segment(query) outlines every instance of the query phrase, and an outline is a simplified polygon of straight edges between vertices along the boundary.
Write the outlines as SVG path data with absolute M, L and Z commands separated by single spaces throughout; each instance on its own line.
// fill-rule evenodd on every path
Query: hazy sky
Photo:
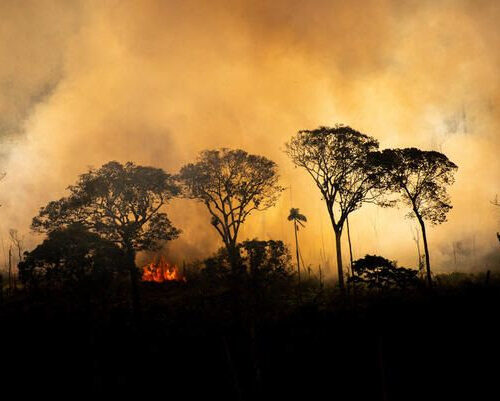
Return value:
M 442 151 L 459 166 L 456 183 L 450 191 L 454 207 L 446 223 L 428 231 L 435 270 L 467 269 L 482 270 L 492 265 L 499 246 L 494 232 L 500 230 L 500 210 L 489 203 L 500 190 L 499 134 L 500 122 L 500 2 L 475 0 L 355 1 L 151 1 L 81 1 L 0 1 L 0 167 L 7 175 L 0 184 L 0 231 L 6 248 L 9 227 L 24 233 L 29 248 L 39 240 L 29 233 L 29 224 L 39 207 L 63 195 L 65 188 L 90 166 L 98 167 L 109 160 L 129 161 L 162 167 L 173 173 L 203 149 L 217 147 L 237 147 L 269 157 L 279 163 L 283 186 L 288 187 L 277 208 L 252 216 L 241 237 L 277 238 L 292 243 L 292 226 L 286 219 L 289 207 L 298 207 L 308 218 L 308 227 L 300 232 L 305 262 L 317 265 L 328 259 L 333 268 L 334 236 L 317 189 L 303 171 L 294 168 L 283 152 L 283 144 L 298 130 L 343 123 L 379 139 L 382 148 L 414 146 Z M 388 210 L 365 206 L 350 218 L 355 258 L 374 252 L 409 266 L 416 266 L 416 248 L 412 232 L 415 223 L 405 218 L 406 209 Z M 191 201 L 179 200 L 170 205 L 169 217 L 185 233 L 169 247 L 170 258 L 178 261 L 207 255 L 220 245 L 205 210 Z

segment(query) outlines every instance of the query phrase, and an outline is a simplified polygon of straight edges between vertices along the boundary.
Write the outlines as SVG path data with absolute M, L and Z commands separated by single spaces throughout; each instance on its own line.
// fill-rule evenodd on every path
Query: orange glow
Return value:
M 142 268 L 143 271 L 142 276 L 142 280 L 144 281 L 161 283 L 167 281 L 181 281 L 186 282 L 186 278 L 181 275 L 177 266 L 167 263 L 162 256 L 157 262 L 152 262 Z

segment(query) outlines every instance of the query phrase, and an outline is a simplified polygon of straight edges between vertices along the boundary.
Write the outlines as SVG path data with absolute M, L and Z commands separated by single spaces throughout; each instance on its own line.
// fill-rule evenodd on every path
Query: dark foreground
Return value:
M 208 400 L 298 399 L 307 400 L 452 400 L 457 399 L 488 400 L 499 399 L 500 333 L 499 323 L 500 285 L 493 280 L 487 284 L 480 280 L 441 285 L 431 291 L 421 289 L 402 293 L 374 293 L 343 297 L 331 288 L 320 289 L 314 281 L 304 287 L 301 303 L 291 287 L 270 287 L 257 296 L 251 291 L 233 291 L 193 280 L 187 283 L 142 283 L 141 292 L 142 313 L 134 324 L 126 295 L 107 298 L 102 294 L 86 297 L 74 292 L 19 293 L 5 298 L 0 306 L 0 337 L 1 395 L 14 394 L 20 397 L 63 396 L 70 400 L 82 396 L 137 397 L 141 399 Z

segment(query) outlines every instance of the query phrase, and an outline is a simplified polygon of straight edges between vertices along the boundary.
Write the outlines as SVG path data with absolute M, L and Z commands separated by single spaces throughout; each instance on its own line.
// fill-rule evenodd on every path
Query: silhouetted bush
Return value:
M 28 288 L 69 289 L 76 286 L 105 287 L 109 285 L 110 281 L 124 271 L 124 265 L 123 252 L 112 242 L 104 239 L 94 233 L 89 232 L 83 225 L 74 224 L 67 227 L 50 232 L 47 238 L 31 252 L 25 252 L 25 260 L 19 263 L 19 272 L 22 283 Z
M 397 267 L 396 262 L 387 259 L 381 256 L 373 255 L 366 255 L 366 256 L 353 262 L 353 276 L 349 278 L 349 282 L 355 284 L 360 284 L 364 285 L 368 288 L 374 288 L 382 290 L 393 288 L 403 289 L 417 286 L 419 283 L 417 270 L 401 267 Z
M 239 269 L 237 271 L 247 277 L 256 280 L 266 280 L 270 278 L 287 278 L 291 276 L 293 271 L 291 265 L 291 256 L 289 251 L 285 244 L 279 240 L 269 240 L 267 241 L 255 239 L 251 240 L 247 240 L 237 245 L 237 252 Z M 213 278 L 224 278 L 231 273 L 231 265 L 226 248 L 220 248 L 212 257 L 205 259 L 203 273 Z

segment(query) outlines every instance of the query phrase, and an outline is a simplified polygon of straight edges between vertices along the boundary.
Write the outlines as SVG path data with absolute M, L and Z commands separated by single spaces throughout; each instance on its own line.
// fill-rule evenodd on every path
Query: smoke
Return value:
M 204 148 L 237 147 L 272 158 L 279 164 L 283 185 L 288 187 L 276 208 L 251 216 L 240 237 L 280 238 L 291 244 L 293 231 L 286 219 L 289 207 L 298 207 L 308 218 L 308 226 L 299 233 L 304 261 L 314 267 L 333 258 L 333 235 L 320 195 L 305 173 L 293 167 L 282 151 L 284 143 L 298 130 L 342 122 L 379 139 L 382 147 L 412 146 L 443 151 L 460 167 L 451 194 L 454 208 L 449 215 L 449 222 L 428 231 L 435 269 L 451 269 L 447 247 L 474 235 L 477 255 L 495 252 L 500 215 L 489 202 L 499 191 L 500 167 L 498 159 L 500 36 L 500 5 L 495 1 L 272 1 L 63 1 L 1 2 L 0 13 L 6 22 L 0 29 L 0 53 L 5 61 L 0 67 L 0 109 L 1 167 L 7 174 L 1 184 L 1 230 L 5 239 L 10 227 L 25 233 L 27 244 L 33 245 L 39 240 L 28 233 L 30 221 L 40 206 L 63 195 L 65 188 L 90 166 L 97 167 L 110 160 L 159 166 L 174 173 Z M 350 223 L 355 258 L 374 252 L 414 267 L 417 253 L 406 209 L 389 210 L 366 206 L 351 216 Z M 219 247 L 218 239 L 202 206 L 186 200 L 175 200 L 169 207 L 170 218 L 184 233 L 167 247 L 176 260 L 200 258 Z
M 3 1 L 0 6 L 0 13 L 2 17 L 2 25 L 0 29 L 0 54 L 2 58 L 2 65 L 0 69 L 0 131 L 3 136 L 16 134 L 23 130 L 23 122 L 33 111 L 36 104 L 44 100 L 54 91 L 61 78 L 62 66 L 67 38 L 77 24 L 76 8 L 60 1 L 46 1 L 43 7 L 38 7 L 36 1 L 26 1 L 21 8 L 19 3 L 14 1 Z

